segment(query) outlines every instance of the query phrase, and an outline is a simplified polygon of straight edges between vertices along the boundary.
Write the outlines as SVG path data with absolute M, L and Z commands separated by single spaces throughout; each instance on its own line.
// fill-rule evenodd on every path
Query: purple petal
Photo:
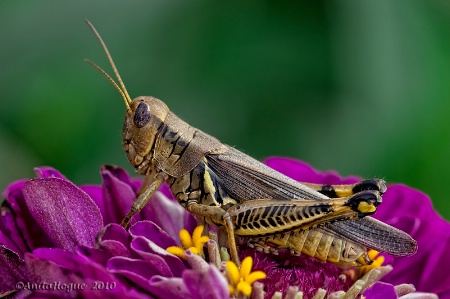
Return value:
M 67 269 L 81 269 L 84 265 L 88 263 L 89 260 L 83 256 L 77 255 L 67 250 L 62 249 L 58 248 L 39 248 L 35 250 L 30 254 L 29 252 L 26 256 L 26 259 L 43 260 L 51 262 L 57 265 Z M 45 272 L 41 274 L 45 277 Z
M 115 257 L 110 260 L 107 268 L 109 272 L 122 275 L 124 277 L 128 280 L 134 283 L 134 284 L 147 291 L 149 291 L 148 280 L 145 276 L 142 276 L 138 273 L 136 273 L 136 270 L 143 270 L 147 265 L 142 265 L 142 261 L 129 259 L 123 260 L 123 258 Z
M 50 260 L 46 257 L 42 257 L 37 254 L 25 253 L 25 259 L 26 265 L 30 272 L 30 276 L 32 277 L 31 283 L 38 282 L 46 282 L 51 283 L 56 282 L 60 284 L 68 284 L 74 282 L 71 277 L 70 272 L 56 263 Z M 64 298 L 68 297 L 69 293 L 62 290 L 44 290 L 42 291 L 33 291 L 35 297 L 37 296 L 41 298 L 58 298 L 56 297 Z M 57 249 L 56 255 L 60 255 L 59 251 L 63 250 Z M 36 253 L 39 249 L 35 251 Z
M 154 223 L 150 221 L 140 221 L 130 227 L 129 232 L 132 237 L 136 237 L 140 236 L 144 237 L 149 240 L 150 240 L 160 247 L 165 249 L 171 246 L 176 246 L 177 242 L 171 237 L 162 229 Z
M 114 223 L 110 223 L 101 230 L 97 236 L 97 248 L 109 253 L 110 256 L 120 256 L 131 257 L 131 253 L 130 246 L 131 238 L 129 234 L 125 230 L 122 226 Z
M 192 297 L 184 282 L 181 278 L 167 278 L 160 276 L 155 276 L 150 279 L 149 283 L 150 287 L 150 291 L 154 294 L 159 298 L 184 299 L 191 299 L 196 297 Z
M 24 239 L 20 229 L 18 227 L 16 222 L 16 218 L 8 203 L 4 202 L 1 208 L 0 227 L 0 244 L 4 245 L 8 248 L 17 253 L 23 258 L 24 253 L 30 250 L 27 243 Z
M 185 253 L 186 259 L 193 270 L 204 272 L 210 267 L 208 263 L 200 256 L 196 254 L 195 254 L 190 250 L 185 250 Z
M 115 240 L 120 242 L 124 244 L 125 245 L 130 243 L 131 239 L 130 235 L 127 232 L 123 227 L 119 225 L 114 223 L 110 223 L 103 228 L 102 229 L 99 233 L 99 239 L 104 240 Z
M 225 278 L 215 266 L 211 266 L 205 271 L 200 271 L 188 270 L 184 271 L 183 275 L 183 279 L 186 286 L 192 295 L 193 298 L 204 299 L 229 299 L 229 289 L 227 280 Z
M 117 257 L 111 258 L 107 265 L 108 269 L 117 271 L 122 270 L 131 271 L 148 279 L 155 275 L 162 275 L 166 277 L 174 277 L 171 271 L 165 262 L 164 259 L 155 255 L 153 259 L 149 260 L 141 260 L 133 259 L 122 257 Z
M 104 240 L 106 241 L 101 241 L 100 244 L 99 248 L 108 252 L 113 256 L 118 256 L 131 257 L 131 255 L 128 249 L 121 243 L 117 241 L 113 240 Z
M 439 298 L 444 299 L 449 299 L 450 297 L 450 290 L 446 290 L 448 291 L 440 292 L 439 294 Z
M 2 217 L 2 222 L 1 229 L 4 235 L 13 243 L 18 250 L 17 252 L 22 256 L 25 252 L 29 252 L 38 247 L 49 247 L 55 246 L 40 226 L 34 219 L 25 201 L 23 190 L 24 185 L 29 180 L 24 180 L 22 181 L 17 181 L 9 185 L 3 194 L 6 201 L 3 205 L 2 209 L 5 213 L 5 217 Z M 15 216 L 13 220 L 10 213 L 11 210 Z
M 140 181 L 133 181 L 123 169 L 111 166 L 106 166 L 101 169 L 101 173 L 103 178 L 103 202 L 105 219 L 105 223 L 119 223 L 130 209 L 136 197 L 136 192 L 141 184 Z M 133 221 L 138 221 L 144 219 L 151 220 L 160 226 L 170 234 L 176 229 L 176 235 L 181 228 L 185 228 L 189 230 L 193 230 L 197 223 L 194 217 L 183 209 L 178 203 L 164 197 L 165 203 L 161 201 L 157 191 L 146 207 L 137 215 L 133 216 Z M 168 219 L 173 219 L 170 221 L 165 221 Z M 161 210 L 162 208 L 170 210 Z
M 450 277 L 447 273 L 447 269 L 441 265 L 450 264 L 450 257 L 447 252 L 450 248 L 450 224 L 444 220 L 433 210 L 430 199 L 426 195 L 419 191 L 403 185 L 391 185 L 383 198 L 383 203 L 378 210 L 375 217 L 408 233 L 418 242 L 418 251 L 414 256 L 408 257 L 396 257 L 393 262 L 394 270 L 382 280 L 394 284 L 398 284 L 406 282 L 414 284 L 418 291 L 433 292 L 439 294 L 450 290 Z M 439 280 L 433 279 L 440 276 Z
M 75 254 L 65 250 L 56 248 L 41 248 L 36 250 L 31 254 L 27 254 L 27 258 L 39 259 L 51 262 L 63 269 L 69 270 L 81 278 L 86 279 L 98 279 L 104 282 L 116 282 L 121 289 L 122 285 L 121 282 L 113 275 L 108 272 L 105 268 L 83 256 Z M 45 271 L 41 273 L 41 277 L 45 278 L 47 274 Z M 51 277 L 56 279 L 60 279 L 63 277 Z
M 16 290 L 16 283 L 21 282 L 28 281 L 28 273 L 26 268 L 25 263 L 17 254 L 4 246 L 0 246 L 0 293 L 7 292 L 7 291 Z
M 102 184 L 104 209 L 105 223 L 120 223 L 129 211 L 136 197 L 136 193 L 129 181 L 128 175 L 125 175 L 123 169 L 110 166 L 105 166 L 101 168 L 101 173 L 103 180 L 103 186 Z
M 24 193 L 26 202 L 32 215 L 57 247 L 73 251 L 77 245 L 93 246 L 95 242 L 95 237 L 102 226 L 102 217 L 99 209 L 86 193 L 70 182 L 59 178 L 44 178 L 42 179 L 36 179 L 26 182 L 24 186 Z
M 120 256 L 131 257 L 129 244 L 131 240 L 131 238 L 125 230 L 124 228 L 117 224 L 111 223 L 101 229 L 101 230 L 97 236 L 97 241 L 96 248 L 94 248 L 83 246 L 78 246 L 76 251 L 81 254 L 95 261 L 104 266 L 106 266 L 108 260 L 112 257 L 116 256 Z
M 136 292 L 128 290 L 124 285 L 123 282 L 110 273 L 102 266 L 93 262 L 85 257 L 60 249 L 52 249 L 42 248 L 34 251 L 33 254 L 26 254 L 26 263 L 37 281 L 84 284 L 85 288 L 81 291 L 77 291 L 80 295 L 77 297 L 90 298 L 122 298 L 130 296 L 134 298 L 147 298 L 147 296 L 138 296 Z M 72 298 L 74 291 L 69 293 Z M 104 284 L 99 288 L 99 282 Z
M 149 204 L 143 209 L 143 215 L 144 219 L 150 220 L 163 229 L 170 236 L 178 236 L 180 230 L 184 228 L 191 232 L 192 232 L 196 225 L 196 221 L 193 215 L 187 212 L 180 204 L 169 199 L 160 192 L 156 192 L 152 197 Z M 178 238 L 176 238 L 178 245 L 181 245 Z
M 84 185 L 79 187 L 82 191 L 86 192 L 88 195 L 95 203 L 99 208 L 103 218 L 104 220 L 106 216 L 105 208 L 105 204 L 109 204 L 110 203 L 105 203 L 103 197 L 103 191 L 101 186 L 93 185 Z M 105 220 L 104 223 L 108 223 Z
M 30 272 L 30 276 L 32 277 L 32 281 L 28 280 L 30 283 L 39 282 L 47 282 L 51 283 L 56 282 L 62 284 L 68 284 L 72 282 L 69 272 L 65 269 L 62 268 L 55 263 L 44 258 L 37 257 L 30 253 L 25 253 L 25 261 Z M 66 298 L 70 294 L 62 290 L 44 290 L 42 291 L 33 291 L 34 297 L 41 298 Z
M 23 289 L 25 290 L 20 290 L 16 292 L 14 291 L 13 293 L 15 294 L 11 297 L 4 297 L 6 298 L 23 299 L 25 298 L 30 299 L 36 298 L 38 297 L 34 297 L 32 292 L 29 290 L 27 290 Z M 48 299 L 52 299 L 50 298 L 45 298 Z M 56 297 L 54 298 L 56 299 Z
M 349 184 L 357 182 L 361 180 L 361 179 L 355 176 L 350 176 L 346 178 L 341 178 L 337 172 L 332 170 L 321 172 L 317 171 L 308 164 L 304 162 L 289 158 L 271 157 L 264 160 L 264 163 L 270 167 L 300 182 L 304 182 L 322 184 Z
M 140 260 L 121 257 L 113 257 L 108 261 L 107 268 L 108 272 L 119 274 L 125 277 L 135 283 L 142 288 L 148 291 L 152 291 L 148 280 L 156 275 L 168 276 L 171 277 L 172 275 L 166 264 L 160 259 L 156 259 L 151 262 L 147 261 Z
M 412 188 L 406 186 L 404 185 L 396 184 L 394 185 L 389 185 L 387 191 L 383 196 L 383 202 L 379 207 L 374 217 L 387 223 L 393 219 L 395 219 L 400 215 L 414 215 L 414 218 L 420 218 L 422 219 L 429 216 L 433 211 L 431 202 L 428 196 L 421 192 Z M 420 209 L 416 208 L 420 205 Z
M 377 282 L 363 292 L 363 296 L 364 296 L 368 299 L 396 299 L 398 298 L 397 294 L 393 285 L 386 283 L 381 282 Z
M 161 192 L 168 198 L 173 201 L 177 201 L 176 200 L 173 195 L 169 186 L 167 183 L 164 183 L 160 186 L 159 191 Z
M 95 262 L 105 267 L 108 261 L 111 257 L 113 257 L 112 253 L 108 251 L 103 249 L 93 248 L 81 245 L 76 247 L 76 253 L 82 255 Z
M 137 237 L 132 240 L 131 247 L 142 259 L 149 261 L 156 258 L 162 258 L 169 268 L 174 277 L 175 276 L 180 277 L 182 273 L 186 268 L 183 262 L 178 257 L 168 253 L 165 249 L 160 247 L 151 241 L 143 237 Z
M 34 168 L 35 173 L 37 178 L 47 178 L 54 177 L 63 179 L 67 180 L 68 179 L 57 170 L 51 167 L 47 166 L 42 166 L 44 167 L 38 167 Z
M 134 179 L 130 178 L 129 174 L 123 168 L 112 165 L 104 165 L 101 169 L 101 171 L 106 171 L 111 173 L 114 177 L 132 187 L 134 192 L 137 193 L 142 184 L 142 181 L 138 179 Z
M 438 294 L 450 290 L 450 277 L 446 268 L 441 266 L 450 264 L 450 258 L 447 253 L 450 247 L 450 239 L 449 230 L 444 230 L 425 219 L 418 222 L 418 227 L 412 235 L 418 242 L 419 249 L 415 256 L 396 258 L 393 263 L 395 272 L 386 276 L 384 280 L 391 283 L 401 282 L 405 282 L 414 284 L 418 291 L 433 292 Z M 402 221 L 407 223 L 409 218 Z M 439 276 L 439 280 L 434 278 Z

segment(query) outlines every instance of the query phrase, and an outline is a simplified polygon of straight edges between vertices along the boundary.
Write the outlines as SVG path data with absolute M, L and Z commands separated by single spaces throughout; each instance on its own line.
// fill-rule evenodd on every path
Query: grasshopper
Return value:
M 381 202 L 381 195 L 387 190 L 384 180 L 367 180 L 351 185 L 318 185 L 298 182 L 270 168 L 258 161 L 196 128 L 192 127 L 172 113 L 164 102 L 151 96 L 140 96 L 132 100 L 129 95 L 106 46 L 99 34 L 90 22 L 86 21 L 99 41 L 117 78 L 118 84 L 103 70 L 91 61 L 86 61 L 105 76 L 119 92 L 124 100 L 126 111 L 123 127 L 123 148 L 137 173 L 145 176 L 143 187 L 121 225 L 127 228 L 133 216 L 143 208 L 163 182 L 167 182 L 174 196 L 183 207 L 200 219 L 226 230 L 231 258 L 239 266 L 239 261 L 236 243 L 238 237 L 260 250 L 277 253 L 277 249 L 288 249 L 294 254 L 304 254 L 342 266 L 360 266 L 372 263 L 367 254 L 367 247 L 398 256 L 413 255 L 417 249 L 417 242 L 404 232 L 370 217 Z

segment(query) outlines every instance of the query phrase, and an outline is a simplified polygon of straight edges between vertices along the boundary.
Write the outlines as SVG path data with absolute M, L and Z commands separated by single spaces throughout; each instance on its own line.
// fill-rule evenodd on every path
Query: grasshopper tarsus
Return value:
M 381 197 L 379 191 L 366 190 L 368 191 L 364 191 L 357 193 L 351 197 L 345 205 L 351 206 L 354 211 L 358 213 L 359 219 L 364 217 L 372 214 L 376 212 L 376 207 L 382 202 Z
M 385 181 L 381 179 L 371 179 L 369 180 L 364 180 L 354 184 L 343 184 L 339 185 L 321 184 L 314 184 L 303 182 L 302 183 L 310 188 L 315 190 L 324 195 L 331 198 L 344 197 L 348 196 L 364 191 L 370 190 L 379 191 L 380 195 L 384 194 L 387 189 Z
M 129 215 L 125 216 L 120 225 L 125 229 L 127 230 L 129 228 L 130 222 L 132 218 L 132 217 L 134 214 L 133 215 Z
M 354 185 L 352 189 L 353 192 L 356 193 L 367 190 L 374 190 L 378 191 L 381 195 L 385 193 L 387 190 L 386 182 L 384 180 L 380 179 L 372 179 L 370 180 L 364 180 Z

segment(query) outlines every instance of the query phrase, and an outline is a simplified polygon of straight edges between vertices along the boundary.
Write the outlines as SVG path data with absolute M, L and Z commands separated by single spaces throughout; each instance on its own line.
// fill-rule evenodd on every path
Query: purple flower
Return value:
M 192 232 L 197 223 L 195 218 L 184 210 L 178 203 L 170 200 L 160 193 L 155 194 L 150 203 L 134 220 L 128 232 L 118 225 L 136 197 L 140 182 L 131 179 L 123 169 L 112 167 L 102 167 L 103 185 L 77 187 L 52 168 L 36 168 L 37 178 L 32 180 L 24 180 L 13 183 L 5 190 L 0 223 L 0 295 L 17 292 L 18 296 L 33 298 L 60 298 L 64 297 L 103 298 L 228 298 L 228 283 L 216 267 L 208 264 L 200 257 L 186 251 L 186 261 L 168 253 L 165 248 L 180 245 L 180 239 L 176 237 L 183 227 Z M 209 286 L 209 291 L 200 293 L 200 286 Z
M 122 168 L 106 166 L 101 169 L 103 183 L 100 187 L 92 185 L 77 187 L 54 169 L 46 167 L 36 169 L 37 179 L 14 182 L 5 191 L 0 220 L 0 294 L 14 293 L 20 297 L 37 298 L 60 298 L 64 297 L 103 298 L 229 298 L 229 284 L 224 274 L 225 268 L 220 262 L 217 240 L 213 238 L 207 244 L 207 259 L 211 264 L 189 250 L 184 251 L 185 260 L 168 252 L 167 248 L 182 245 L 179 236 L 180 230 L 185 229 L 191 234 L 198 225 L 195 218 L 176 202 L 157 192 L 146 207 L 134 218 L 128 232 L 118 225 L 128 211 L 142 182 L 130 178 Z M 392 262 L 394 270 L 383 279 L 384 284 L 376 283 L 363 294 L 368 298 L 376 298 L 386 294 L 401 294 L 411 292 L 413 287 L 405 286 L 401 289 L 396 285 L 400 283 L 412 283 L 421 291 L 438 293 L 443 298 L 450 296 L 449 283 L 444 271 L 438 267 L 437 262 L 446 263 L 445 250 L 449 241 L 448 224 L 433 211 L 426 196 L 405 186 L 393 185 L 383 197 L 384 201 L 377 214 L 379 219 L 404 230 L 412 235 L 419 243 L 419 251 L 416 256 L 408 258 L 385 257 Z M 303 256 L 294 257 L 282 252 L 279 256 L 258 252 L 243 245 L 239 248 L 241 256 L 253 256 L 254 270 L 263 270 L 268 277 L 263 281 L 267 299 L 276 291 L 283 291 L 291 297 L 300 288 L 305 294 L 305 298 L 309 298 L 322 289 L 330 292 L 351 290 L 354 281 L 340 267 Z M 273 158 L 266 161 L 268 165 L 300 181 L 315 183 L 349 183 L 357 181 L 356 177 L 342 179 L 334 172 L 319 173 L 304 163 L 289 159 Z M 263 284 L 254 283 L 254 295 L 262 297 Z M 171 197 L 168 187 L 163 185 L 161 191 Z M 434 280 L 436 273 L 440 278 Z
M 396 184 L 388 186 L 387 192 L 383 196 L 383 202 L 378 208 L 374 217 L 388 224 L 407 232 L 418 242 L 418 251 L 415 255 L 408 257 L 390 257 L 386 255 L 393 267 L 392 271 L 382 281 L 395 285 L 403 283 L 413 284 L 418 291 L 438 294 L 440 298 L 450 298 L 450 276 L 444 265 L 450 264 L 450 257 L 446 254 L 450 247 L 450 224 L 434 211 L 429 197 L 419 191 L 404 185 Z M 305 163 L 297 160 L 285 158 L 269 158 L 264 162 L 269 166 L 282 173 L 298 181 L 322 184 L 348 184 L 357 182 L 362 179 L 354 176 L 342 178 L 334 171 L 321 172 L 317 171 Z

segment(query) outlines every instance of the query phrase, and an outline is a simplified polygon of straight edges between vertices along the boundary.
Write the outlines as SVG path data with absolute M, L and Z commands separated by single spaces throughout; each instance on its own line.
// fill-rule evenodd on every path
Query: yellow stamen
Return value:
M 231 285 L 233 286 L 237 285 L 240 279 L 239 269 L 237 267 L 235 263 L 231 261 L 227 261 L 226 264 L 226 266 L 230 280 Z
M 193 232 L 192 237 L 192 242 L 195 244 L 202 236 L 202 232 L 203 234 L 204 226 L 202 225 L 200 225 L 196 227 Z
M 229 288 L 230 294 L 234 294 L 235 290 L 234 286 L 230 285 L 229 284 Z
M 173 254 L 182 258 L 186 258 L 184 252 L 189 249 L 193 253 L 198 255 L 202 254 L 203 245 L 209 240 L 209 236 L 202 236 L 204 228 L 202 225 L 195 228 L 192 237 L 186 229 L 181 229 L 179 235 L 182 246 L 171 246 L 166 249 L 169 253 Z
M 381 255 L 379 255 L 379 252 L 375 250 L 369 250 L 368 253 L 369 258 L 374 261 L 373 262 L 371 265 L 366 265 L 359 268 L 359 276 L 361 277 L 363 276 L 371 270 L 375 268 L 378 268 L 382 266 L 385 260 L 385 257 Z
M 266 274 L 262 271 L 257 271 L 251 272 L 253 264 L 253 259 L 250 257 L 246 257 L 242 262 L 240 271 L 234 262 L 230 261 L 226 261 L 226 266 L 228 273 L 229 281 L 230 285 L 229 286 L 230 294 L 234 295 L 239 298 L 239 294 L 246 296 L 250 296 L 252 289 L 252 285 L 255 281 L 266 278 Z
M 374 268 L 379 267 L 381 267 L 383 264 L 385 260 L 385 257 L 384 256 L 380 256 L 378 257 L 374 260 L 374 261 L 372 265 Z
M 253 261 L 252 257 L 248 256 L 242 262 L 242 264 L 240 270 L 240 277 L 244 280 L 246 280 L 251 271 Z
M 192 239 L 189 233 L 186 229 L 181 229 L 179 233 L 181 243 L 182 243 L 183 248 L 187 249 L 194 246 L 193 245 Z
M 379 252 L 376 250 L 370 249 L 367 254 L 368 254 L 369 258 L 372 260 L 373 260 L 378 256 Z
M 246 296 L 249 296 L 251 294 L 252 288 L 250 284 L 248 282 L 244 281 L 240 281 L 237 286 L 237 290 Z
M 179 257 L 184 258 L 185 258 L 184 249 L 180 247 L 176 246 L 171 246 L 166 249 L 166 250 L 170 253 Z
M 266 278 L 266 274 L 262 271 L 255 271 L 251 273 L 250 273 L 247 278 L 246 280 L 249 284 L 253 284 L 255 281 Z

